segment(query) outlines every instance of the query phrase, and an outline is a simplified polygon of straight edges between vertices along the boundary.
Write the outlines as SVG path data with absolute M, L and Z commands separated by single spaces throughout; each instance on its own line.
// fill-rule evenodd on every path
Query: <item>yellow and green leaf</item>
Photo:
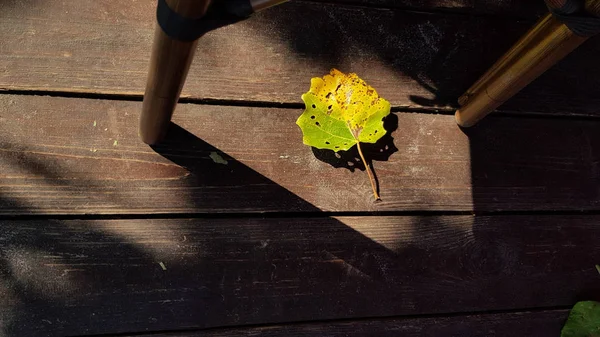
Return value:
M 383 120 L 390 112 L 390 103 L 379 96 L 375 90 L 354 73 L 346 74 L 334 69 L 322 78 L 312 78 L 309 92 L 305 93 L 302 97 L 306 107 L 304 113 L 298 118 L 297 122 L 303 133 L 303 141 L 307 145 L 322 149 L 329 149 L 334 151 L 347 150 L 359 142 L 368 143 L 376 143 L 386 132 L 383 126 Z
M 378 95 L 376 91 L 363 80 L 353 73 L 345 74 L 333 68 L 330 73 L 321 78 L 312 78 L 309 91 L 302 96 L 306 109 L 296 122 L 302 131 L 304 144 L 320 149 L 326 149 L 336 151 L 346 151 L 356 145 L 360 156 L 366 167 L 376 200 L 380 200 L 373 172 L 365 159 L 359 143 L 375 143 L 386 134 L 383 119 L 390 114 L 390 103 Z

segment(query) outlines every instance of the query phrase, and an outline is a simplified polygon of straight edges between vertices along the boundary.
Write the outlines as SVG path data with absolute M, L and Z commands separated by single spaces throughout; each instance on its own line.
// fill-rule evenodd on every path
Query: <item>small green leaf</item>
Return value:
M 218 164 L 227 165 L 228 163 L 228 161 L 221 156 L 221 155 L 216 152 L 211 152 L 209 156 L 213 161 L 214 162 Z
M 600 337 L 600 303 L 592 301 L 577 302 L 570 313 L 567 321 L 561 332 L 561 337 Z

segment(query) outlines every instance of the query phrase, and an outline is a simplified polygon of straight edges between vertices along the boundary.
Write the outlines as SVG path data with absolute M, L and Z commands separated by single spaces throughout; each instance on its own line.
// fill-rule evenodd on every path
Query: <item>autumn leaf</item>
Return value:
M 375 90 L 354 73 L 345 74 L 333 68 L 330 73 L 322 78 L 312 78 L 310 90 L 302 96 L 306 108 L 303 114 L 298 118 L 297 122 L 303 133 L 303 140 L 304 144 L 320 149 L 327 149 L 335 151 L 346 151 L 356 145 L 361 158 L 367 169 L 376 200 L 379 200 L 375 179 L 372 171 L 364 157 L 359 143 L 374 143 L 387 133 L 382 121 L 390 112 L 390 103 L 379 96 Z

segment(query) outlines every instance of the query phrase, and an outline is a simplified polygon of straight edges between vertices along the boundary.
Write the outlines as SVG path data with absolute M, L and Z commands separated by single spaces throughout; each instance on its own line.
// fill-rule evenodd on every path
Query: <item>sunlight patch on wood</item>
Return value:
M 366 237 L 393 252 L 401 255 L 403 250 L 410 248 L 416 248 L 424 250 L 437 249 L 444 247 L 450 248 L 462 245 L 473 239 L 473 230 L 474 218 L 470 216 L 462 216 L 456 217 L 452 222 L 445 218 L 442 222 L 436 217 L 425 217 L 380 217 L 380 223 L 376 224 L 366 221 L 361 217 L 336 217 L 335 219 L 341 222 L 360 233 Z
M 30 248 L 22 248 L 16 245 L 2 248 L 11 275 L 17 285 L 27 291 L 34 292 L 34 296 L 49 297 L 60 299 L 66 297 L 77 296 L 81 288 L 83 280 L 76 275 L 64 271 L 70 267 L 68 263 L 64 261 L 62 257 L 58 256 L 53 256 L 50 263 L 43 263 L 49 261 L 48 257 L 51 253 Z
M 136 220 L 131 222 L 113 221 L 94 221 L 93 226 L 96 230 L 100 231 L 109 238 L 124 241 L 124 244 L 130 244 L 149 254 L 154 258 L 162 269 L 166 271 L 166 264 L 176 262 L 176 256 L 186 253 L 196 253 L 195 248 L 192 248 L 189 243 L 185 243 L 185 229 L 178 225 L 173 225 L 165 226 L 161 221 L 147 220 Z M 182 224 L 187 220 L 181 220 Z M 152 268 L 149 264 L 148 268 Z

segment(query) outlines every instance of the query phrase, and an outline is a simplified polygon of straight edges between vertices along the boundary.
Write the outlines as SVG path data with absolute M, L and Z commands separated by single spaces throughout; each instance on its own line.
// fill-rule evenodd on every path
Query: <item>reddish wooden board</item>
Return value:
M 570 306 L 580 299 L 595 299 L 600 290 L 595 264 L 600 256 L 597 239 L 600 235 L 600 218 L 596 216 L 503 216 L 483 217 L 461 216 L 408 216 L 402 217 L 267 218 L 87 220 L 3 220 L 0 224 L 0 321 L 5 334 L 11 336 L 54 336 L 174 330 L 285 322 L 405 315 L 434 314 L 563 306 Z
M 294 1 L 203 36 L 183 95 L 188 102 L 212 104 L 179 104 L 167 143 L 151 148 L 138 141 L 137 123 L 145 81 L 154 25 L 155 1 L 75 0 L 54 1 L 0 0 L 0 90 L 10 91 L 0 95 L 0 336 L 126 335 L 245 336 L 371 335 L 376 336 L 558 336 L 568 310 L 578 300 L 599 300 L 600 288 L 597 277 L 600 195 L 600 121 L 573 116 L 598 116 L 596 55 L 600 55 L 600 40 L 592 39 L 501 108 L 522 111 L 524 116 L 495 115 L 469 131 L 457 128 L 450 113 L 458 96 L 544 12 L 543 1 L 353 0 Z M 366 150 L 379 179 L 383 202 L 374 204 L 368 180 L 354 151 L 340 155 L 303 146 L 295 121 L 302 111 L 299 95 L 307 90 L 310 77 L 324 75 L 331 67 L 357 72 L 393 103 L 396 112 L 385 121 L 390 135 Z M 570 116 L 541 118 L 538 112 Z M 89 97 L 75 98 L 38 96 L 34 94 Z
M 301 94 L 307 91 L 311 77 L 322 76 L 334 67 L 346 72 L 356 72 L 373 86 L 396 107 L 438 109 L 455 107 L 457 98 L 532 25 L 533 21 L 517 22 L 514 18 L 444 14 L 307 2 L 290 2 L 259 14 L 249 20 L 210 33 L 202 38 L 183 93 L 187 98 L 280 103 L 299 103 Z M 33 90 L 141 96 L 145 87 L 155 16 L 155 3 L 151 1 L 77 0 L 43 2 L 31 0 L 21 1 L 0 1 L 0 35 L 3 39 L 0 49 L 0 90 Z M 600 40 L 592 39 L 516 97 L 503 106 L 502 110 L 597 115 L 600 102 L 595 90 L 600 85 L 595 55 L 600 55 Z
M 275 109 L 183 104 L 178 106 L 174 121 L 180 126 L 174 128 L 169 143 L 153 149 L 141 142 L 137 135 L 140 102 L 109 101 L 44 97 L 0 95 L 0 214 L 110 214 L 268 212 L 453 211 L 542 210 L 598 210 L 600 205 L 598 170 L 600 143 L 599 122 L 587 121 L 488 117 L 480 126 L 465 133 L 457 127 L 452 116 L 402 113 L 392 115 L 386 123 L 389 129 L 398 128 L 374 146 L 365 147 L 366 156 L 374 159 L 373 166 L 379 179 L 383 203 L 374 203 L 368 177 L 364 171 L 354 169 L 360 166 L 355 152 L 345 153 L 343 158 L 336 158 L 332 152 L 314 151 L 302 144 L 300 128 L 294 123 L 302 109 Z M 218 155 L 229 162 L 225 165 L 216 163 L 210 156 Z

